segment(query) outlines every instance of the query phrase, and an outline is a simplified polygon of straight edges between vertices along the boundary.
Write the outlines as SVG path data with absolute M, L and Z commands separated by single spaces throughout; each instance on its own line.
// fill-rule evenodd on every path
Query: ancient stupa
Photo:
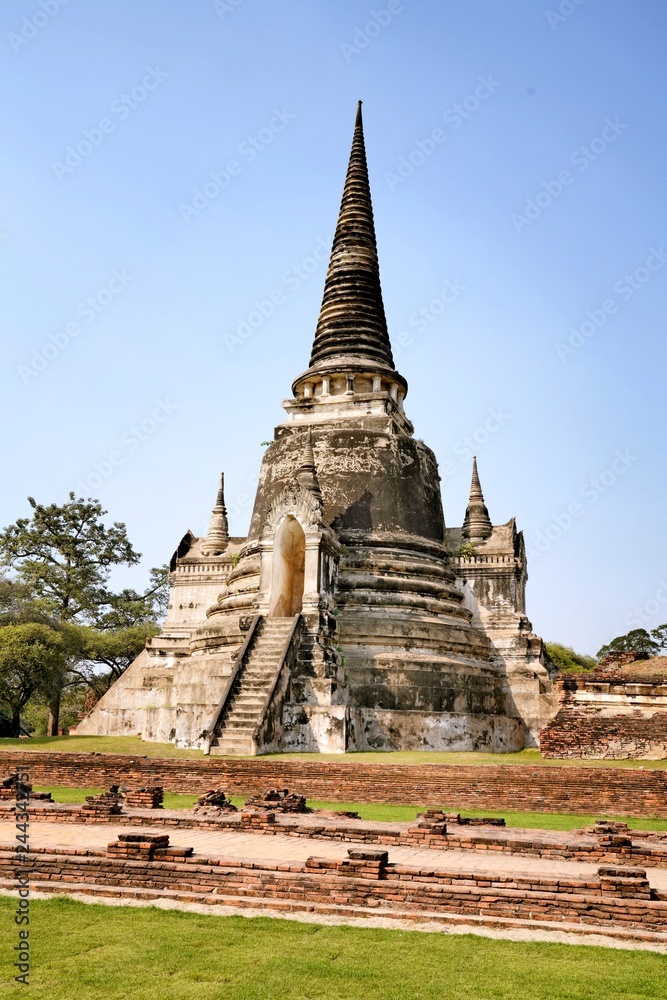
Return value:
M 437 462 L 432 450 L 416 438 L 404 407 L 408 382 L 395 368 L 383 303 L 360 106 L 309 367 L 293 381 L 291 398 L 283 402 L 286 415 L 264 455 L 248 537 L 229 537 L 222 479 L 207 537 L 185 534 L 172 558 L 169 614 L 160 632 L 76 729 L 77 734 L 131 734 L 223 754 L 256 754 L 277 751 L 332 751 L 413 749 L 511 751 L 538 744 L 539 730 L 555 712 L 555 699 L 541 641 L 525 614 L 526 557 L 523 539 L 513 520 L 493 527 L 485 504 L 475 462 L 468 508 L 462 528 L 445 528 Z

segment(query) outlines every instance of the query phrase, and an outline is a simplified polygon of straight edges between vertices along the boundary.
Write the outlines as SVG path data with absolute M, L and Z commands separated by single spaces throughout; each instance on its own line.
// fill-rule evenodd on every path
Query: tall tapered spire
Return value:
M 473 457 L 473 467 L 469 501 L 466 511 L 462 531 L 463 536 L 473 542 L 485 540 L 492 532 L 492 524 L 485 504 L 477 469 L 476 457 Z
M 220 482 L 215 505 L 213 509 L 208 532 L 203 545 L 204 551 L 209 554 L 221 554 L 227 548 L 229 541 L 227 512 L 224 500 L 224 473 L 221 473 Z
M 406 391 L 407 383 L 395 370 L 382 297 L 376 239 L 364 140 L 361 106 L 358 102 L 352 146 L 324 290 L 308 372 L 295 381 L 295 386 L 310 375 L 336 370 L 360 371 L 368 369 L 391 379 Z
M 312 353 L 310 366 L 336 355 L 350 355 L 368 357 L 394 367 L 382 298 L 373 214 L 364 141 L 361 106 L 359 101 L 351 152 Z

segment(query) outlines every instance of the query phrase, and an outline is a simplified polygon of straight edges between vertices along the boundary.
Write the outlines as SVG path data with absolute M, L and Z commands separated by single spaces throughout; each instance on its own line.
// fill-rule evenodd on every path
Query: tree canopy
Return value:
M 0 699 L 9 709 L 12 719 L 12 736 L 20 736 L 20 713 L 31 697 L 39 693 L 48 698 L 61 685 L 67 666 L 67 649 L 61 633 L 48 625 L 31 622 L 0 625 Z
M 85 682 L 99 696 L 123 671 L 141 650 L 147 638 L 158 632 L 157 622 L 166 611 L 168 595 L 168 566 L 150 570 L 150 584 L 142 595 L 129 588 L 115 593 L 108 585 L 113 567 L 136 565 L 140 559 L 127 536 L 126 526 L 118 521 L 106 526 L 102 520 L 107 513 L 97 500 L 76 498 L 71 492 L 65 504 L 43 505 L 28 497 L 32 516 L 19 519 L 0 533 L 0 564 L 14 575 L 0 578 L 0 625 L 27 623 L 38 624 L 56 631 L 67 666 L 51 689 L 49 733 L 57 734 L 60 692 L 63 685 Z
M 68 502 L 62 505 L 52 504 L 46 506 L 38 503 L 30 496 L 28 500 L 33 512 L 31 518 L 21 518 L 0 533 L 0 560 L 14 570 L 20 583 L 31 588 L 45 611 L 61 620 L 95 623 L 113 601 L 106 585 L 113 567 L 119 565 L 136 565 L 140 559 L 127 537 L 125 525 L 117 522 L 107 528 L 100 520 L 106 513 L 97 500 L 76 499 L 70 492 Z
M 550 659 L 560 672 L 569 673 L 579 673 L 592 670 L 596 666 L 596 662 L 594 658 L 586 655 L 577 653 L 573 648 L 557 643 L 545 643 L 546 652 Z
M 658 627 L 650 632 L 642 628 L 631 630 L 627 634 L 616 637 L 598 651 L 597 657 L 599 661 L 612 653 L 623 653 L 628 652 L 643 656 L 658 656 L 662 649 L 667 648 L 667 624 Z

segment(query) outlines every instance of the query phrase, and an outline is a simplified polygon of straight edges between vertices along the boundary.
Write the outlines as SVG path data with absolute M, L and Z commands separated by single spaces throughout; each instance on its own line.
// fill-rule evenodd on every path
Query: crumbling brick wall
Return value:
M 108 787 L 112 784 L 164 786 L 165 791 L 196 794 L 217 786 L 225 788 L 230 795 L 254 795 L 273 787 L 285 787 L 312 800 L 351 802 L 444 805 L 458 809 L 506 810 L 667 817 L 667 771 L 647 768 L 575 767 L 548 765 L 490 765 L 390 764 L 370 764 L 352 760 L 339 761 L 257 758 L 150 758 L 116 754 L 50 753 L 0 750 L 0 773 L 27 770 L 34 785 L 81 787 Z

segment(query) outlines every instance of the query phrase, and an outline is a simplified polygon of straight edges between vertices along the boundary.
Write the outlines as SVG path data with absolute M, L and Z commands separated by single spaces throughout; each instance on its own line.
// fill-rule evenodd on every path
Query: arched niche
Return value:
M 302 612 L 305 572 L 306 539 L 304 531 L 297 519 L 290 515 L 285 518 L 275 535 L 273 554 L 269 611 L 269 617 L 291 617 Z

